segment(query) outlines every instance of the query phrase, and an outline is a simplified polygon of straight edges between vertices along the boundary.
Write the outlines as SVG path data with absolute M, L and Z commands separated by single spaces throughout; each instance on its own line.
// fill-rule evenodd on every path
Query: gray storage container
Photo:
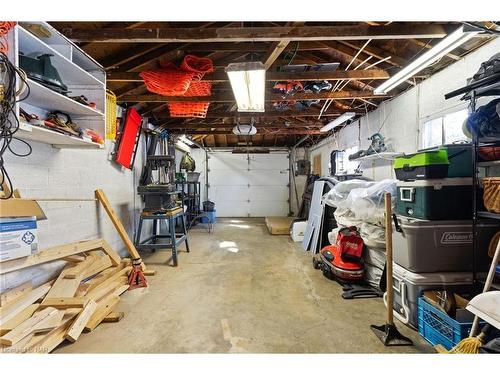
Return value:
M 418 299 L 425 290 L 440 290 L 459 291 L 462 293 L 467 292 L 473 288 L 473 279 L 472 272 L 429 273 L 422 273 L 420 274 L 414 273 L 394 263 L 393 264 L 393 277 L 394 299 L 393 304 L 394 316 L 404 323 L 416 328 L 418 327 L 418 319 L 417 315 L 418 311 L 417 304 Z M 384 293 L 384 302 L 387 307 L 386 296 Z
M 472 229 L 472 220 L 434 221 L 421 220 L 403 217 L 397 217 L 398 226 L 393 223 L 393 244 L 394 262 L 413 272 L 450 272 L 471 271 L 473 262 Z M 491 261 L 487 254 L 488 245 L 490 240 L 500 227 L 494 220 L 490 222 L 482 222 L 477 224 L 478 234 L 477 238 L 478 244 L 476 258 L 477 270 L 486 271 Z

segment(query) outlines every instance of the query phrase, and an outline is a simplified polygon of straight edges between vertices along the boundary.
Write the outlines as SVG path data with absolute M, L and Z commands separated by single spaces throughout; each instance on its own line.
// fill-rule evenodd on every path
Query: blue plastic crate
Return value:
M 215 210 L 213 211 L 205 212 L 203 213 L 207 216 L 202 216 L 201 218 L 201 222 L 204 223 L 212 223 L 212 224 L 216 223 L 216 212 Z
M 464 338 L 468 337 L 472 326 L 472 322 L 468 323 L 461 323 L 450 317 L 445 313 L 436 308 L 429 303 L 421 296 L 418 300 L 418 330 L 420 335 L 430 343 L 434 345 L 440 344 L 444 347 L 449 350 L 457 344 Z

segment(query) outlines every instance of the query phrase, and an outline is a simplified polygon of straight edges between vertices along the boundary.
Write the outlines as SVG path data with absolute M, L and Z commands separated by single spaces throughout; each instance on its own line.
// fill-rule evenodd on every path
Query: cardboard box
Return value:
M 0 262 L 25 257 L 37 253 L 38 249 L 38 238 L 36 216 L 31 217 L 17 218 L 4 218 L 0 219 Z
M 37 220 L 42 220 L 46 219 L 45 213 L 41 208 L 36 201 L 32 200 L 16 198 L 12 198 L 8 199 L 0 199 L 0 218 L 26 217 L 30 217 L 35 216 Z
M 266 225 L 270 233 L 274 235 L 290 235 L 290 225 L 294 218 L 290 217 L 266 217 L 265 220 Z

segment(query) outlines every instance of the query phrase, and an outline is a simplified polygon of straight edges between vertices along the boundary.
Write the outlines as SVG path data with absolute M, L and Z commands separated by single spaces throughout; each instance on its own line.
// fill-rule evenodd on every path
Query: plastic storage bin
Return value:
M 473 250 L 472 245 L 472 220 L 432 221 L 414 219 L 402 217 L 398 217 L 397 222 L 393 224 L 393 245 L 394 261 L 401 266 L 413 272 L 443 272 L 472 271 Z M 478 234 L 477 238 L 478 242 L 476 260 L 477 270 L 487 271 L 491 260 L 487 254 L 488 244 L 499 228 L 498 224 L 493 221 L 477 223 Z
M 421 151 L 416 153 L 402 156 L 395 158 L 394 163 L 394 168 L 397 179 L 404 181 L 411 180 L 444 178 L 447 176 L 449 164 L 447 149 L 439 149 L 437 150 Z
M 444 289 L 452 291 L 456 291 L 465 292 L 473 287 L 473 281 L 472 272 L 425 273 L 414 273 L 394 263 L 393 264 L 393 277 L 394 299 L 393 304 L 394 316 L 404 323 L 417 328 L 418 324 L 418 317 L 417 310 L 418 299 L 425 290 L 437 290 Z M 384 301 L 386 304 L 386 295 L 384 295 Z
M 442 179 L 422 180 L 407 182 L 397 182 L 397 197 L 396 210 L 399 215 L 421 219 L 430 220 L 449 220 L 472 219 L 472 178 L 450 178 L 448 179 Z
M 216 223 L 216 211 L 214 210 L 215 211 L 204 212 L 205 215 L 201 217 L 201 222 L 206 224 L 208 223 L 212 223 L 212 224 Z
M 430 344 L 435 345 L 440 344 L 449 350 L 459 343 L 463 339 L 468 337 L 472 326 L 472 322 L 462 323 L 457 321 L 433 306 L 422 297 L 418 298 L 418 328 L 419 334 L 427 340 Z

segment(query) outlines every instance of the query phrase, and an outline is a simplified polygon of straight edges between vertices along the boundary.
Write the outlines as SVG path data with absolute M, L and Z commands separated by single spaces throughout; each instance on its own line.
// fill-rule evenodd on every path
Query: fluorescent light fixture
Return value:
M 459 46 L 472 38 L 480 32 L 476 31 L 464 31 L 463 25 L 461 27 L 450 34 L 422 55 L 401 70 L 396 74 L 384 82 L 374 90 L 374 94 L 385 94 L 396 87 L 434 62 Z
M 352 118 L 356 115 L 354 112 L 346 112 L 320 129 L 320 132 L 326 132 L 340 125 L 348 120 Z
M 175 145 L 178 149 L 187 153 L 191 152 L 191 148 L 185 143 L 178 139 Z
M 191 141 L 188 137 L 187 139 L 186 135 L 181 135 L 179 138 L 179 140 L 185 143 L 189 146 L 193 146 L 194 145 L 193 141 Z
M 261 62 L 244 62 L 242 63 L 232 63 L 227 66 L 225 70 L 228 76 L 237 105 L 239 112 L 265 112 L 265 65 Z

